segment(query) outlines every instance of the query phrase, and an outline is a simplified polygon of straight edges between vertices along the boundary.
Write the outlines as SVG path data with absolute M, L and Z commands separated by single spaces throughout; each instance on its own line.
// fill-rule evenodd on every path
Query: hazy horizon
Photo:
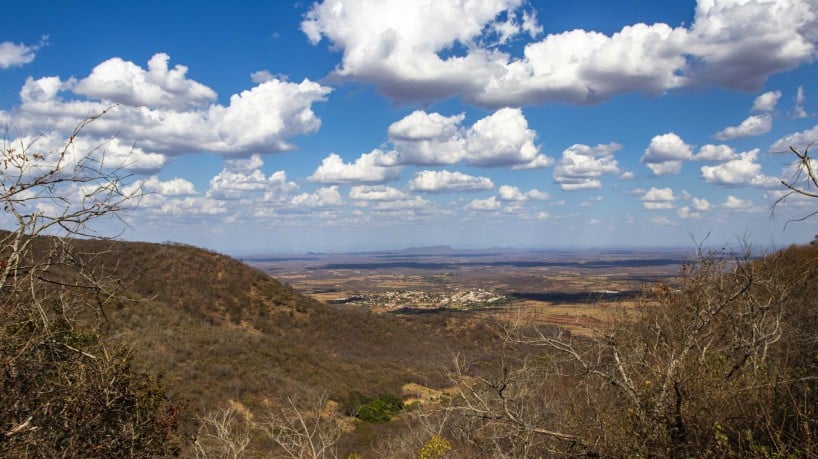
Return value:
M 90 1 L 82 5 L 35 0 L 4 5 L 9 20 L 0 44 L 0 121 L 11 133 L 7 143 L 29 145 L 51 160 L 82 118 L 112 108 L 103 118 L 88 126 L 74 144 L 75 154 L 95 157 L 130 174 L 126 187 L 146 192 L 138 208 L 122 215 L 127 226 L 104 228 L 129 240 L 175 240 L 227 253 L 344 252 L 435 245 L 462 247 L 684 247 L 706 238 L 715 246 L 745 239 L 762 248 L 810 242 L 815 221 L 792 222 L 818 209 L 818 200 L 791 198 L 771 212 L 795 171 L 789 147 L 806 148 L 818 140 L 818 5 L 808 0 L 724 0 L 661 2 L 644 0 L 568 2 L 513 0 L 487 0 L 479 3 L 440 1 L 323 0 L 314 2 L 211 2 L 196 6 L 152 0 L 131 3 Z M 68 199 L 81 199 L 78 189 L 65 189 Z M 0 228 L 14 224 L 0 216 Z

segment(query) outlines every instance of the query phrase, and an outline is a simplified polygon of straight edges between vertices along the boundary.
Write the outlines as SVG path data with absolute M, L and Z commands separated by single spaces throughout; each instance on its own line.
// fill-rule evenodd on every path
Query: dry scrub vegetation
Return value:
M 0 406 L 0 457 L 147 457 L 194 454 L 209 415 L 231 399 L 252 411 L 279 409 L 308 391 L 324 389 L 336 401 L 358 392 L 367 396 L 398 391 L 405 382 L 440 383 L 449 348 L 480 355 L 494 345 L 484 326 L 475 324 L 457 340 L 449 339 L 448 317 L 414 321 L 336 310 L 301 295 L 256 270 L 230 258 L 188 246 L 114 242 L 94 232 L 95 220 L 114 218 L 138 200 L 140 192 L 127 186 L 128 177 L 84 152 L 74 151 L 73 140 L 83 127 L 97 118 L 88 118 L 60 152 L 41 152 L 32 144 L 4 142 L 0 164 L 0 201 L 4 209 L 2 224 L 12 230 L 0 233 L 0 375 L 3 391 Z M 272 451 L 276 446 L 275 436 L 257 435 L 241 451 Z
M 576 454 L 606 457 L 641 456 L 680 457 L 809 457 L 816 456 L 818 360 L 818 290 L 818 247 L 793 247 L 757 260 L 730 260 L 710 255 L 684 268 L 678 287 L 654 286 L 636 308 L 627 311 L 590 338 L 568 336 L 562 331 L 520 327 L 508 329 L 505 341 L 510 356 L 477 373 L 459 363 L 455 375 L 462 388 L 461 400 L 448 408 L 472 423 L 465 429 L 454 426 L 450 434 L 474 454 L 493 457 L 529 457 Z
M 173 454 L 179 450 L 175 434 L 179 412 L 166 400 L 164 390 L 153 377 L 132 369 L 132 357 L 127 348 L 103 341 L 96 325 L 120 290 L 105 268 L 95 263 L 96 251 L 84 253 L 71 237 L 95 237 L 91 223 L 98 218 L 114 216 L 138 199 L 138 190 L 128 192 L 122 188 L 124 176 L 101 161 L 73 151 L 73 140 L 83 127 L 97 118 L 89 118 L 79 126 L 61 151 L 40 152 L 32 145 L 3 142 L 0 154 L 0 204 L 3 208 L 2 221 L 13 230 L 0 232 L 0 436 L 0 456 L 8 457 L 147 457 Z
M 3 145 L 0 198 L 10 230 L 0 235 L 0 457 L 418 457 L 422 458 L 529 457 L 818 457 L 818 247 L 794 247 L 756 259 L 707 253 L 685 267 L 673 284 L 650 286 L 639 300 L 579 335 L 562 328 L 448 312 L 410 316 L 394 316 L 334 308 L 306 297 L 234 259 L 179 244 L 120 243 L 97 238 L 89 226 L 96 218 L 114 216 L 139 194 L 125 192 L 124 177 L 97 161 L 70 159 L 72 138 L 61 153 L 38 153 L 26 145 Z M 806 175 L 817 186 L 806 151 Z M 788 181 L 790 189 L 812 190 Z
M 76 241 L 88 251 L 102 243 L 109 249 L 95 261 L 101 266 L 117 266 L 121 290 L 128 293 L 106 307 L 105 333 L 108 340 L 133 349 L 135 369 L 161 374 L 169 397 L 184 408 L 181 417 L 181 434 L 194 441 L 202 419 L 221 417 L 230 399 L 247 408 L 257 422 L 274 411 L 306 399 L 305 393 L 321 393 L 342 405 L 343 415 L 350 416 L 357 407 L 352 399 L 387 393 L 400 394 L 402 386 L 411 381 L 438 388 L 449 384 L 445 372 L 452 351 L 475 357 L 490 355 L 500 342 L 490 325 L 474 319 L 463 321 L 454 315 L 443 314 L 427 317 L 400 317 L 333 308 L 299 294 L 263 273 L 228 257 L 183 245 Z M 258 429 L 251 428 L 250 442 L 243 453 L 268 451 L 275 447 L 273 440 Z M 368 432 L 360 438 L 348 435 L 342 443 L 369 442 Z
M 131 343 L 144 367 L 162 370 L 172 398 L 188 400 L 186 433 L 198 445 L 200 457 L 220 457 L 239 444 L 242 457 L 329 457 L 415 457 L 426 447 L 449 445 L 444 457 L 666 456 L 671 457 L 806 457 L 816 455 L 816 392 L 818 381 L 818 247 L 792 247 L 757 260 L 710 254 L 684 267 L 674 284 L 649 286 L 637 303 L 629 305 L 587 334 L 573 334 L 557 326 L 537 327 L 510 319 L 497 322 L 468 316 L 468 323 L 455 314 L 397 317 L 334 309 L 301 296 L 261 274 L 225 257 L 184 246 L 125 244 L 117 246 L 120 258 L 155 267 L 127 277 L 132 299 L 108 309 L 114 338 Z M 383 425 L 355 420 L 355 394 L 399 393 L 406 381 L 450 390 L 436 401 L 414 405 Z M 162 303 L 159 298 L 175 298 L 173 277 L 150 275 L 154 269 L 171 271 L 204 298 L 222 298 L 223 303 Z M 239 401 L 248 414 L 225 415 L 226 399 Z M 206 279 L 230 279 L 225 285 L 248 287 L 227 293 L 208 290 L 226 288 Z M 198 277 L 192 266 L 212 266 L 208 277 Z M 146 262 L 155 256 L 165 268 Z M 232 306 L 231 297 L 250 307 Z M 217 429 L 215 420 L 231 427 Z

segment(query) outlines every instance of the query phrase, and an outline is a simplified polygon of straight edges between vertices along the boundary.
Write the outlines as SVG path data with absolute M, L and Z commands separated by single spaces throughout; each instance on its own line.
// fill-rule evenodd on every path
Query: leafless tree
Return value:
M 773 206 L 773 210 L 781 204 L 788 198 L 795 196 L 800 196 L 810 198 L 818 198 L 818 171 L 816 171 L 818 165 L 808 152 L 811 145 L 801 150 L 791 146 L 790 151 L 797 157 L 797 161 L 793 164 L 793 175 L 788 179 L 782 179 L 780 182 L 788 191 L 776 200 Z M 804 221 L 818 214 L 817 210 L 804 216 L 787 222 L 787 224 L 793 221 Z
M 444 408 L 435 403 L 429 404 L 419 403 L 410 407 L 401 417 L 402 426 L 394 432 L 377 442 L 372 448 L 378 457 L 399 458 L 417 458 L 425 446 L 434 439 L 443 439 L 454 426 L 451 422 L 456 416 L 454 411 Z M 445 407 L 446 400 L 442 400 L 438 403 L 443 403 Z
M 196 457 L 205 459 L 209 457 L 237 459 L 242 458 L 251 441 L 251 419 L 241 419 L 236 409 L 229 405 L 220 411 L 211 412 L 204 416 L 199 418 L 199 429 L 193 444 Z
M 285 406 L 271 409 L 259 426 L 271 440 L 282 449 L 288 457 L 318 459 L 337 457 L 336 445 L 342 434 L 342 428 L 341 421 L 337 412 L 330 404 L 326 392 L 309 395 L 302 394 L 297 400 L 289 396 Z
M 22 453 L 43 457 L 80 455 L 89 456 L 147 456 L 172 452 L 165 442 L 176 424 L 176 412 L 168 407 L 151 377 L 132 372 L 128 350 L 104 345 L 92 318 L 103 315 L 106 304 L 120 292 L 114 279 L 92 260 L 94 253 L 84 253 L 74 238 L 101 238 L 93 223 L 115 217 L 138 201 L 140 188 L 127 185 L 128 176 L 119 166 L 107 164 L 103 145 L 94 151 L 81 151 L 75 146 L 82 130 L 106 113 L 88 117 L 78 125 L 60 150 L 41 150 L 39 139 L 18 134 L 14 140 L 7 132 L 0 150 L 0 228 L 0 281 L 0 375 L 4 396 L 0 408 L 0 455 L 12 457 Z
M 475 445 L 481 456 L 500 457 L 536 457 L 564 453 L 578 454 L 589 449 L 578 435 L 561 430 L 568 427 L 562 405 L 558 399 L 563 396 L 559 388 L 566 388 L 565 372 L 560 357 L 526 350 L 529 337 L 522 333 L 522 324 L 513 320 L 501 329 L 503 350 L 496 361 L 469 363 L 456 356 L 451 376 L 460 394 L 447 409 L 453 414 L 448 426 L 450 432 L 465 444 Z M 548 331 L 538 330 L 538 338 L 551 339 Z
M 608 323 L 590 336 L 575 336 L 562 330 L 522 323 L 504 330 L 506 351 L 487 368 L 457 361 L 453 375 L 462 395 L 454 409 L 472 421 L 463 429 L 488 457 L 523 457 L 577 455 L 619 457 L 636 455 L 685 456 L 808 454 L 815 451 L 814 438 L 818 425 L 810 419 L 818 401 L 811 394 L 817 377 L 815 365 L 804 360 L 817 343 L 800 322 L 813 323 L 815 300 L 802 293 L 818 270 L 814 258 L 796 262 L 797 253 L 773 254 L 755 261 L 747 250 L 734 257 L 710 253 L 684 266 L 677 282 L 648 289 L 638 305 L 626 307 Z
M 79 123 L 60 151 L 38 151 L 37 138 L 27 140 L 21 135 L 16 141 L 5 138 L 0 163 L 0 200 L 4 213 L 2 223 L 9 228 L 0 234 L 0 290 L 6 299 L 22 293 L 32 296 L 25 307 L 33 308 L 45 328 L 48 328 L 49 316 L 40 297 L 43 285 L 74 287 L 95 290 L 97 299 L 104 303 L 106 288 L 83 264 L 82 260 L 72 250 L 72 239 L 78 237 L 102 237 L 91 224 L 100 218 L 119 218 L 122 212 L 138 203 L 141 191 L 138 187 L 128 187 L 126 182 L 129 177 L 120 167 L 110 167 L 105 161 L 105 155 L 75 151 L 74 144 L 83 129 L 106 113 L 89 117 Z

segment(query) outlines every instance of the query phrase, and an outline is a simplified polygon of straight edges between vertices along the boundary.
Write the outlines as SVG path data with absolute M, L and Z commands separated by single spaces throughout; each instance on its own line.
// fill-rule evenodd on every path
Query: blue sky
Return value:
M 124 239 L 185 242 L 235 254 L 283 252 L 369 250 L 443 244 L 462 248 L 519 247 L 688 246 L 710 234 L 709 242 L 719 244 L 745 237 L 763 248 L 811 240 L 816 220 L 784 224 L 814 211 L 818 202 L 790 198 L 771 215 L 771 206 L 784 192 L 779 179 L 791 177 L 793 156 L 785 150 L 818 141 L 818 68 L 814 62 L 818 37 L 818 5 L 812 0 L 590 1 L 562 2 L 510 0 L 458 1 L 325 0 L 320 2 L 13 2 L 3 8 L 7 21 L 0 35 L 0 123 L 11 127 L 8 142 L 37 138 L 36 149 L 56 151 L 82 117 L 115 105 L 107 115 L 84 131 L 81 146 L 132 173 L 131 186 L 147 193 L 138 207 L 126 213 Z

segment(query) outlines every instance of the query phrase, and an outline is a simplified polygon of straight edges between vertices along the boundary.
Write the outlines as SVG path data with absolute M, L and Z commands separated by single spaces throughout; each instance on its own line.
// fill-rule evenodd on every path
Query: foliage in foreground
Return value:
M 476 362 L 458 358 L 452 376 L 461 396 L 439 410 L 416 410 L 400 421 L 401 430 L 385 430 L 365 454 L 380 457 L 548 457 L 574 455 L 613 457 L 815 457 L 818 453 L 818 248 L 792 248 L 759 260 L 706 257 L 684 268 L 679 284 L 654 287 L 635 309 L 623 310 L 621 317 L 589 338 L 574 337 L 559 330 L 524 325 L 503 329 L 501 354 Z M 88 224 L 98 218 L 115 216 L 132 198 L 117 172 L 89 156 L 72 158 L 72 142 L 82 125 L 61 152 L 33 152 L 28 145 L 3 145 L 0 171 L 1 222 L 12 230 L 0 235 L 0 457 L 166 457 L 179 452 L 175 432 L 180 418 L 154 378 L 134 369 L 128 349 L 107 341 L 100 331 L 110 306 L 118 304 L 120 320 L 133 311 L 144 313 L 161 286 L 144 283 L 143 302 L 125 307 L 107 265 L 92 262 L 101 252 L 83 253 L 74 236 L 95 236 Z M 333 322 L 339 316 L 318 305 L 305 305 L 293 292 L 274 314 L 266 292 L 257 293 L 239 304 L 232 294 L 218 299 L 224 310 L 186 296 L 175 297 L 177 313 L 217 325 L 225 315 L 233 326 L 256 326 L 254 335 L 232 329 L 244 339 L 267 340 L 281 332 L 280 341 L 316 344 L 314 329 L 326 334 L 320 349 L 330 354 L 348 345 L 346 329 L 392 330 L 349 351 L 351 372 L 362 378 L 380 376 L 359 363 L 390 344 L 416 354 L 393 337 L 401 336 L 398 324 L 363 314 L 344 314 L 353 324 Z M 269 448 L 292 457 L 335 457 L 343 426 L 321 397 L 316 404 L 288 398 L 260 421 L 248 416 L 239 422 L 231 411 L 202 416 L 194 447 L 202 456 L 239 457 L 250 453 L 251 433 L 264 437 Z M 306 346 L 293 348 L 273 367 L 292 369 L 296 361 L 321 377 L 336 372 L 319 353 L 305 354 Z M 399 401 L 381 398 L 366 401 L 357 413 L 375 422 L 384 421 L 399 411 Z M 232 365 L 204 365 L 203 372 L 236 377 L 235 353 L 228 352 Z M 809 156 L 799 156 L 811 183 L 818 186 Z M 377 355 L 384 368 L 395 355 L 390 349 Z M 169 288 L 179 287 L 181 271 L 168 276 Z M 223 326 L 212 347 L 225 349 Z M 268 280 L 253 285 L 276 290 Z M 181 361 L 199 363 L 191 352 Z M 179 335 L 163 330 L 178 342 Z M 142 356 L 142 366 L 153 363 Z
M 447 429 L 471 455 L 489 457 L 546 457 L 578 454 L 607 457 L 812 457 L 818 454 L 818 272 L 818 247 L 793 247 L 755 261 L 745 258 L 734 260 L 710 256 L 684 267 L 678 286 L 661 285 L 651 288 L 636 309 L 624 309 L 619 319 L 589 339 L 548 330 L 519 326 L 507 331 L 508 358 L 498 362 L 488 371 L 476 372 L 460 361 L 453 376 L 462 389 L 459 403 L 449 408 L 457 415 L 448 419 Z
M 460 395 L 437 406 L 427 405 L 408 410 L 384 425 L 363 424 L 375 435 L 364 448 L 337 448 L 349 434 L 323 437 L 322 453 L 308 457 L 334 457 L 355 451 L 356 457 L 383 457 L 512 458 L 581 456 L 600 457 L 814 457 L 818 451 L 818 247 L 792 247 L 757 260 L 708 255 L 684 267 L 676 283 L 648 287 L 639 305 L 623 308 L 617 318 L 589 337 L 574 336 L 553 327 L 534 327 L 525 323 L 501 328 L 502 350 L 496 358 L 456 359 L 451 378 Z M 270 423 L 267 432 L 281 434 L 291 441 L 318 437 L 293 433 L 295 414 L 310 415 L 314 426 L 326 425 L 317 406 L 292 403 L 289 418 Z
M 70 330 L 66 323 L 52 325 L 47 332 L 38 328 L 36 323 L 19 320 L 7 325 L 2 337 L 2 354 L 3 370 L 0 374 L 0 385 L 3 389 L 0 417 L 4 432 L 0 442 L 0 455 L 7 457 L 147 457 L 175 455 L 179 446 L 174 440 L 174 433 L 178 425 L 178 411 L 166 401 L 163 388 L 154 377 L 131 370 L 131 356 L 121 349 L 107 350 L 94 334 L 74 328 Z
M 130 356 L 125 347 L 107 346 L 97 326 L 103 324 L 106 307 L 120 295 L 113 278 L 92 261 L 94 254 L 82 254 L 73 243 L 76 237 L 98 237 L 91 224 L 97 219 L 114 217 L 138 198 L 139 190 L 127 187 L 120 171 L 105 164 L 104 153 L 75 151 L 74 143 L 82 128 L 97 118 L 93 116 L 82 121 L 63 147 L 56 151 L 37 151 L 37 139 L 4 140 L 0 150 L 0 225 L 10 231 L 0 231 L 0 414 L 0 457 L 147 457 L 173 455 L 178 450 L 174 435 L 178 420 L 177 411 L 166 401 L 163 389 L 155 379 L 132 369 Z

